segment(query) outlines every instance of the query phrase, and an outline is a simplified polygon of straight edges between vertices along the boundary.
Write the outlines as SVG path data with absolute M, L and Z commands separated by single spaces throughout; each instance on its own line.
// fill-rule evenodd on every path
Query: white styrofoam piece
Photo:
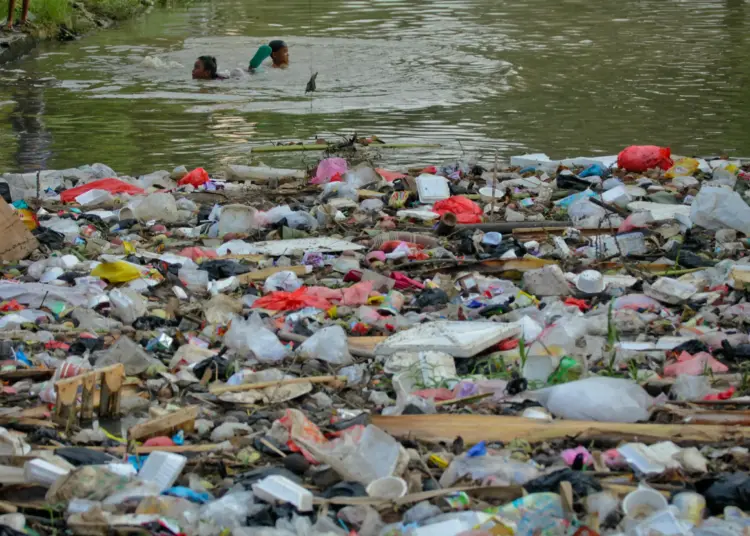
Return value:
M 313 507 L 312 504 L 313 496 L 311 492 L 288 479 L 279 475 L 271 475 L 252 485 L 252 492 L 259 498 L 268 502 L 273 502 L 277 501 L 290 503 L 296 507 L 298 511 L 303 512 L 312 511 Z
M 522 330 L 518 325 L 479 321 L 468 322 L 454 321 L 435 321 L 420 325 L 393 335 L 378 345 L 375 350 L 378 355 L 391 355 L 397 352 L 406 351 L 435 351 L 444 352 L 454 357 L 466 358 L 471 357 L 486 349 L 502 340 L 518 335 Z
M 420 174 L 415 181 L 417 186 L 420 202 L 426 204 L 430 204 L 450 197 L 450 191 L 446 177 L 429 174 Z
M 24 465 L 24 477 L 27 483 L 32 483 L 50 486 L 60 477 L 68 474 L 69 471 L 52 463 L 42 459 L 35 459 L 26 462 Z
M 251 254 L 263 254 L 271 256 L 282 256 L 297 250 L 309 252 L 319 252 L 334 253 L 364 249 L 364 246 L 341 239 L 329 237 L 317 237 L 315 238 L 306 238 L 258 242 L 250 243 L 239 240 L 234 240 L 227 242 L 216 248 L 217 255 L 226 255 L 230 251 L 234 254 L 246 255 Z
M 143 481 L 152 482 L 158 486 L 163 491 L 171 487 L 179 476 L 187 462 L 187 457 L 178 454 L 166 452 L 157 451 L 150 454 L 138 474 L 138 478 Z

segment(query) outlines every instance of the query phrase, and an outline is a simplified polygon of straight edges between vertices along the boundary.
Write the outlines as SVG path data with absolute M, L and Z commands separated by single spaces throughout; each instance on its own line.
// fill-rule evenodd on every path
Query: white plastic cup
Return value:
M 371 482 L 366 489 L 367 494 L 371 497 L 382 499 L 393 499 L 402 497 L 406 495 L 408 488 L 406 481 L 402 478 L 390 476 L 377 479 Z
M 603 292 L 605 287 L 602 274 L 595 270 L 586 270 L 579 274 L 576 283 L 576 287 L 582 292 L 588 294 L 597 294 Z
M 624 514 L 629 518 L 638 519 L 643 519 L 668 508 L 669 504 L 667 500 L 662 494 L 657 491 L 647 487 L 638 487 L 640 488 L 630 493 L 624 498 L 622 506 Z

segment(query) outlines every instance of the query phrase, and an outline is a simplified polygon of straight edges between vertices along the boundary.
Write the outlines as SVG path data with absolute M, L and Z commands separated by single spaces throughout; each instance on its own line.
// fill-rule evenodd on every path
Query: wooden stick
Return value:
M 495 393 L 485 393 L 483 394 L 473 395 L 465 397 L 446 400 L 440 401 L 433 404 L 437 407 L 467 402 L 473 402 L 481 400 L 490 397 Z
M 199 406 L 190 406 L 168 414 L 133 426 L 128 431 L 128 440 L 137 440 L 146 439 L 161 435 L 170 435 L 178 430 L 183 430 L 190 433 L 194 428 L 194 424 L 198 414 Z
M 289 152 L 302 151 L 315 151 L 336 150 L 338 147 L 334 144 L 307 144 L 303 145 L 269 146 L 261 146 L 252 148 L 250 152 L 257 153 Z M 364 146 L 357 145 L 361 147 L 374 147 L 380 149 L 399 149 L 422 148 L 440 148 L 441 144 L 421 144 L 396 143 L 392 144 L 372 144 Z
M 320 383 L 343 382 L 347 380 L 347 376 L 319 376 L 315 377 L 307 377 L 295 378 L 238 385 L 222 386 L 209 389 L 210 393 L 217 395 L 229 392 L 240 392 L 277 386 L 304 383 Z

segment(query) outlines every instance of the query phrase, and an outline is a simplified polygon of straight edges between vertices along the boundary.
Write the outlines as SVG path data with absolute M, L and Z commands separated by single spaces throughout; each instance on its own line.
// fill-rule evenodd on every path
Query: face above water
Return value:
M 288 47 L 283 47 L 277 51 L 271 54 L 271 57 L 273 61 L 274 66 L 280 67 L 281 66 L 287 66 L 289 63 L 289 54 Z
M 210 79 L 211 75 L 209 71 L 205 69 L 203 62 L 199 59 L 195 62 L 192 74 L 192 79 Z

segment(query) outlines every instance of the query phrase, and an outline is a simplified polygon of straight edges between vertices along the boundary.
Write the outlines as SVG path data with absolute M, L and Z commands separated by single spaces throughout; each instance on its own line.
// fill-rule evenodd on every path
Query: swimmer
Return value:
M 196 61 L 192 73 L 192 78 L 200 80 L 222 80 L 227 78 L 218 74 L 218 70 L 216 58 L 212 56 L 201 56 Z
M 262 45 L 251 60 L 249 67 L 250 73 L 258 69 L 264 60 L 271 56 L 273 68 L 287 68 L 289 64 L 289 56 L 288 47 L 284 41 L 280 40 L 275 40 L 266 45 Z

